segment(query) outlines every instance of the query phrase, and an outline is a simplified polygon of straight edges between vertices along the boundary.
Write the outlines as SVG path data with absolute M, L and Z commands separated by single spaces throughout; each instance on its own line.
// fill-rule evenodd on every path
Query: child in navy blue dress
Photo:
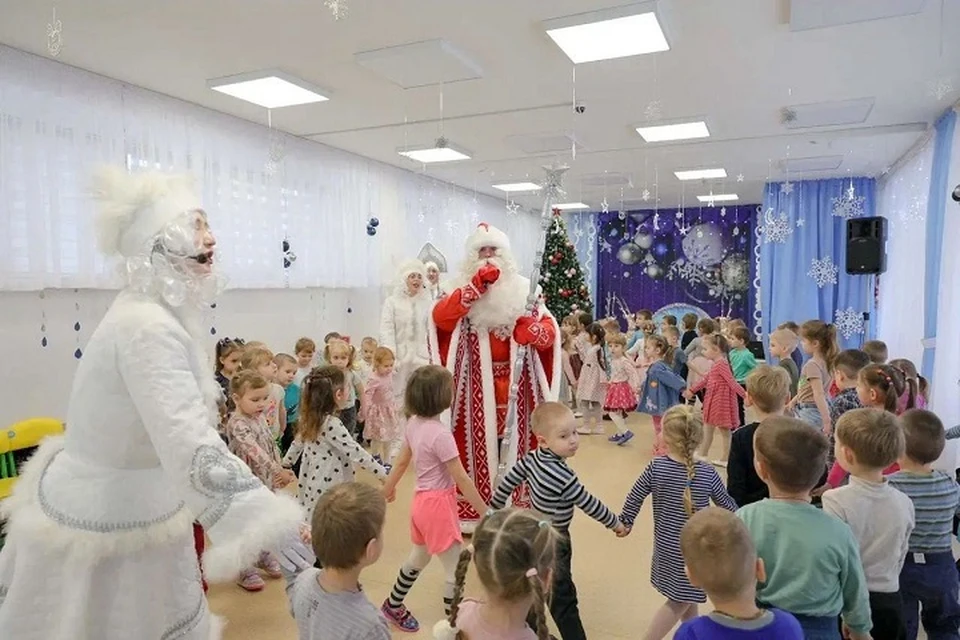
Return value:
M 707 601 L 703 590 L 692 585 L 686 575 L 680 547 L 680 533 L 689 518 L 697 511 L 708 508 L 710 501 L 733 512 L 737 506 L 726 490 L 714 466 L 694 459 L 694 453 L 703 438 L 703 420 L 691 406 L 677 404 L 663 415 L 663 435 L 668 455 L 655 457 L 636 482 L 625 501 L 619 520 L 630 530 L 646 497 L 653 494 L 654 547 L 651 565 L 651 583 L 667 600 L 656 613 L 648 628 L 646 640 L 661 640 L 679 622 L 695 618 L 698 612 L 698 604 Z
M 765 567 L 758 556 L 749 531 L 743 522 L 732 513 L 723 509 L 711 507 L 695 513 L 683 528 L 680 538 L 680 545 L 690 582 L 704 590 L 714 607 L 712 613 L 684 622 L 674 636 L 674 640 L 803 640 L 804 634 L 798 621 L 789 613 L 776 609 L 763 609 L 756 605 L 756 583 L 766 579 Z

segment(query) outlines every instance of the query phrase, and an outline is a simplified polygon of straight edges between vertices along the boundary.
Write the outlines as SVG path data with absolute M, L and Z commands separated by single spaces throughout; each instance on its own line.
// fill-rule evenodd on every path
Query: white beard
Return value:
M 493 258 L 474 261 L 464 264 L 461 270 L 461 281 L 458 286 L 468 283 L 479 268 L 488 261 L 501 269 L 500 277 L 471 307 L 467 315 L 472 324 L 478 328 L 490 330 L 500 327 L 509 327 L 511 331 L 516 322 L 526 311 L 526 302 L 529 291 L 529 279 L 518 274 L 512 262 L 498 256 Z

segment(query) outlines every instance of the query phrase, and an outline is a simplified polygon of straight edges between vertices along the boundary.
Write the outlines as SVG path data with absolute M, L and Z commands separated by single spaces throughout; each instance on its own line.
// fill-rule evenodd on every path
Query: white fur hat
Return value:
M 426 280 L 426 269 L 424 263 L 417 259 L 411 259 L 401 264 L 399 268 L 399 277 L 402 284 L 404 284 L 408 276 L 414 273 L 419 273 Z
M 509 252 L 511 247 L 508 236 L 500 230 L 486 223 L 480 223 L 477 228 L 470 236 L 467 241 L 467 252 L 475 255 L 482 247 L 492 247 L 505 252 Z
M 190 176 L 165 174 L 157 172 L 130 174 L 120 167 L 109 166 L 98 169 L 94 176 L 95 196 L 99 204 L 99 212 L 96 222 L 96 233 L 99 247 L 105 254 L 129 257 L 148 253 L 152 248 L 152 243 L 165 227 L 185 213 L 202 209 L 200 201 L 193 189 L 193 180 Z

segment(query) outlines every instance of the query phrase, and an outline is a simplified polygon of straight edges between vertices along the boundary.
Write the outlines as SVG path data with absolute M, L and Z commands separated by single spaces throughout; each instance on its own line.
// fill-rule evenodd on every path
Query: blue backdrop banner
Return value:
M 721 315 L 740 318 L 752 327 L 755 293 L 754 269 L 755 225 L 758 209 L 755 204 L 733 207 L 706 207 L 682 211 L 652 210 L 597 213 L 597 317 L 610 315 L 622 318 L 624 310 L 634 311 L 643 308 L 679 316 L 688 311 L 715 317 Z
M 857 348 L 866 339 L 873 336 L 875 323 L 866 319 L 865 313 L 872 318 L 875 308 L 875 277 L 868 275 L 847 275 L 845 271 L 846 251 L 846 227 L 848 219 L 875 215 L 875 181 L 869 177 L 776 183 L 767 183 L 758 233 L 760 252 L 759 276 L 761 293 L 759 304 L 764 339 L 781 323 L 790 320 L 800 323 L 813 318 L 835 323 L 841 348 Z

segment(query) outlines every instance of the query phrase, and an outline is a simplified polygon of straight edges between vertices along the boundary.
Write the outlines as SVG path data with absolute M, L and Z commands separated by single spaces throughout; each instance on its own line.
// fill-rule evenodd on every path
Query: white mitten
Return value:
M 303 542 L 303 536 L 300 530 L 291 532 L 283 538 L 273 551 L 282 569 L 289 573 L 298 573 L 314 566 L 316 557 L 311 547 Z
M 433 631 L 433 638 L 436 640 L 456 640 L 456 637 L 459 631 L 457 628 L 451 626 L 447 619 L 443 619 L 435 624 Z

